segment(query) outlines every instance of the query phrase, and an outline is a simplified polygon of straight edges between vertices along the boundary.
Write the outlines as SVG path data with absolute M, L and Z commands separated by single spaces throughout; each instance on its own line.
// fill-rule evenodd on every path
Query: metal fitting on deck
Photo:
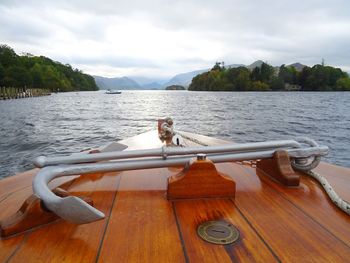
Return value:
M 202 153 L 200 153 L 196 155 L 197 159 L 197 161 L 207 160 L 206 159 L 206 154 Z

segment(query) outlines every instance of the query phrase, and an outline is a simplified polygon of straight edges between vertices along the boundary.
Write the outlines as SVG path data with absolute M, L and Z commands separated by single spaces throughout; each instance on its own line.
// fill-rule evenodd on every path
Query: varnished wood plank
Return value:
M 123 178 L 120 185 L 120 190 L 127 191 L 133 191 L 137 190 L 137 191 L 160 190 L 166 190 L 167 186 L 167 177 L 180 171 L 181 171 L 181 168 L 161 168 L 157 169 L 150 169 L 130 171 L 126 171 L 120 172 L 121 177 Z
M 187 254 L 191 262 L 274 262 L 278 261 L 269 249 L 258 236 L 234 206 L 233 202 L 228 199 L 205 199 L 201 200 L 174 201 L 174 204 L 179 224 L 186 248 Z M 209 243 L 201 239 L 197 234 L 197 228 L 201 223 L 213 220 L 223 220 L 231 223 L 239 229 L 240 233 L 240 237 L 237 242 L 229 245 L 222 246 Z
M 16 253 L 16 251 L 25 240 L 24 239 L 24 235 L 19 235 L 21 236 L 16 236 L 9 239 L 3 240 L 1 240 L 0 245 L 0 262 L 6 262 L 10 257 Z
M 284 262 L 347 262 L 350 257 L 350 248 L 344 243 L 302 211 L 260 179 L 257 175 L 249 173 L 239 165 L 235 164 L 221 164 L 218 169 L 223 172 L 231 171 L 231 176 L 237 183 L 237 190 L 235 199 L 235 203 L 240 210 L 280 259 Z
M 101 262 L 184 262 L 184 256 L 171 204 L 165 197 L 166 178 L 168 169 L 153 169 L 151 170 L 133 171 L 123 172 L 120 187 L 111 215 L 103 244 L 98 261 Z M 143 187 L 149 187 L 146 181 L 157 182 L 162 182 L 155 184 L 154 188 L 163 188 L 163 190 L 149 190 L 145 189 L 139 190 Z M 140 191 L 131 191 L 130 189 L 137 189 Z
M 24 243 L 11 258 L 13 262 L 23 262 L 24 257 L 29 262 L 94 262 L 96 258 L 101 240 L 102 240 L 107 220 L 106 219 L 89 224 L 81 225 L 77 225 L 61 220 L 55 223 L 43 227 L 29 233 L 25 234 L 26 239 Z M 92 175 L 86 176 L 81 185 L 79 185 L 79 180 L 76 180 L 69 190 L 76 195 L 85 195 L 88 193 L 92 193 L 90 196 L 93 201 L 95 207 L 105 213 L 107 219 L 118 188 L 120 177 L 115 173 L 111 173 L 104 176 L 97 175 L 98 180 Z M 91 180 L 87 180 L 89 176 Z
M 8 193 L 8 195 L 1 200 L 0 201 L 0 220 L 1 220 L 17 212 L 18 210 L 28 197 L 30 197 L 33 193 L 32 187 L 32 183 L 30 181 L 30 185 L 26 186 L 23 187 Z M 68 176 L 70 177 L 65 177 L 57 178 L 57 179 L 50 182 L 49 187 L 51 189 L 55 188 L 59 186 L 64 189 L 67 189 L 77 176 Z
M 31 186 L 32 180 L 39 170 L 40 169 L 32 169 L 34 170 L 30 170 L 23 173 L 18 174 L 14 176 L 10 176 L 1 180 L 0 181 L 0 202 L 7 195 L 16 191 L 20 190 L 29 186 Z
M 319 166 L 315 168 L 315 171 L 319 173 L 327 179 L 334 189 L 341 197 L 349 202 L 350 202 L 350 168 L 343 167 L 334 165 L 332 164 L 321 162 Z
M 27 180 L 22 181 L 17 188 L 14 184 L 13 192 L 9 192 L 7 196 L 0 201 L 0 221 L 16 213 L 25 200 L 33 193 L 31 183 Z M 14 253 L 23 242 L 24 235 L 23 234 L 18 237 L 12 237 L 8 239 L 0 241 L 0 262 L 4 260 Z M 77 176 L 60 178 L 50 183 L 50 189 L 54 188 L 58 186 L 65 188 L 66 185 L 69 186 L 71 181 Z M 20 177 L 25 176 L 22 178 L 31 178 L 36 174 L 31 172 L 21 174 Z M 5 180 L 6 186 L 10 187 L 13 182 L 13 179 L 9 180 Z M 24 186 L 29 183 L 31 185 Z M 10 181 L 10 185 L 8 184 Z M 11 190 L 7 189 L 9 191 Z
M 279 192 L 285 197 L 325 228 L 344 242 L 350 247 L 350 216 L 342 211 L 334 205 L 326 194 L 320 184 L 306 175 L 301 175 L 301 183 L 299 187 L 293 188 L 288 188 L 284 187 L 279 184 L 272 181 L 261 172 L 258 169 L 258 174 L 263 181 L 274 189 Z M 254 168 L 245 167 L 250 173 L 255 174 L 256 172 Z M 350 192 L 350 185 L 348 185 L 348 189 Z M 333 178 L 334 183 L 336 179 Z

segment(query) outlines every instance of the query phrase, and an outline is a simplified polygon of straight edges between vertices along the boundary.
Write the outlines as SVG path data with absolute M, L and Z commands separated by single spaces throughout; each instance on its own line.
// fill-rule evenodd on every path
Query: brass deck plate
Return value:
M 239 236 L 239 232 L 237 228 L 235 226 L 228 222 L 224 221 L 208 221 L 198 226 L 197 231 L 198 235 L 204 240 L 211 243 L 216 244 L 225 245 L 230 244 L 238 240 Z

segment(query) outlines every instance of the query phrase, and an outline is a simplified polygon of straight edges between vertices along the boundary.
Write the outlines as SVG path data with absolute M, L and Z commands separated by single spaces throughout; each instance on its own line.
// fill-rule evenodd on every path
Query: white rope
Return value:
M 350 215 L 350 203 L 349 203 L 341 198 L 335 191 L 330 184 L 324 177 L 317 173 L 311 170 L 312 169 L 316 167 L 319 163 L 320 161 L 320 157 L 315 157 L 311 164 L 307 165 L 306 164 L 302 165 L 297 165 L 296 163 L 292 162 L 292 166 L 295 168 L 302 171 L 313 178 L 320 183 L 333 203 L 340 209 L 349 215 Z M 208 146 L 208 145 L 194 138 L 189 137 L 177 131 L 175 132 L 184 138 L 202 146 Z
M 313 171 L 308 171 L 306 173 L 319 182 L 322 186 L 331 200 L 336 206 L 349 215 L 350 215 L 350 203 L 349 203 L 341 198 L 334 190 L 327 180 L 324 177 L 317 173 Z

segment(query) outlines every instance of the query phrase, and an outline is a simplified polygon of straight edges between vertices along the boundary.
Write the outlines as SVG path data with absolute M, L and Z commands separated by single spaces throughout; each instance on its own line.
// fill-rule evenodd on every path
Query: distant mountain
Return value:
M 304 65 L 298 62 L 288 65 L 289 66 L 294 67 L 297 71 L 301 72 L 299 71 L 303 71 L 301 70 L 307 65 Z
M 163 85 L 159 83 L 154 79 L 143 77 L 120 77 L 110 78 L 98 76 L 94 76 L 95 81 L 99 88 L 102 89 L 107 89 L 134 90 L 146 90 L 163 89 Z M 159 81 L 162 82 L 161 78 Z
M 150 86 L 148 85 L 158 83 L 159 85 L 163 85 L 164 83 L 168 81 L 168 78 L 164 79 L 165 78 L 153 78 L 138 76 L 126 76 L 129 78 L 135 81 L 141 86 L 146 86 L 144 85 Z
M 247 66 L 246 67 L 251 70 L 252 70 L 256 67 L 261 67 L 261 65 L 265 62 L 261 60 L 258 60 L 256 61 L 251 64 Z M 304 65 L 298 62 L 294 63 L 286 66 L 290 66 L 293 67 L 298 71 L 300 72 L 306 65 Z M 280 66 L 276 66 L 274 67 L 277 71 L 278 70 Z
M 251 64 L 246 66 L 249 70 L 252 70 L 257 67 L 261 67 L 261 66 L 264 62 L 262 60 L 258 60 L 256 61 Z
M 200 74 L 210 70 L 208 69 L 201 69 L 203 70 L 198 70 L 190 72 L 184 73 L 183 73 L 176 75 L 163 85 L 165 87 L 173 85 L 179 85 L 183 86 L 188 87 L 192 80 L 192 78 L 199 74 Z
M 167 81 L 160 78 L 158 79 L 139 76 L 133 76 L 117 78 L 107 78 L 98 76 L 94 76 L 97 85 L 102 89 L 136 89 L 145 90 L 160 89 L 164 89 L 169 86 L 175 85 L 179 85 L 183 86 L 187 88 L 191 83 L 193 78 L 199 74 L 209 71 L 211 69 L 202 69 L 194 71 L 178 74 L 173 77 Z M 255 67 L 260 67 L 265 62 L 261 60 L 258 60 L 249 65 L 237 64 L 226 65 L 225 68 L 234 68 L 242 66 L 246 67 L 252 71 Z M 297 71 L 301 71 L 305 65 L 297 62 L 289 65 L 295 67 Z M 279 66 L 275 66 L 276 72 L 279 70 Z
M 229 68 L 234 68 L 241 67 L 245 67 L 245 65 L 243 64 L 232 64 L 224 67 Z
M 141 86 L 135 81 L 127 77 L 113 78 L 99 77 L 101 76 L 94 76 L 96 84 L 100 87 L 100 89 L 125 89 L 141 89 Z
M 159 84 L 161 83 L 156 82 L 153 82 L 149 83 L 142 85 L 142 89 L 148 89 L 152 90 L 159 89 L 163 89 L 163 85 Z

